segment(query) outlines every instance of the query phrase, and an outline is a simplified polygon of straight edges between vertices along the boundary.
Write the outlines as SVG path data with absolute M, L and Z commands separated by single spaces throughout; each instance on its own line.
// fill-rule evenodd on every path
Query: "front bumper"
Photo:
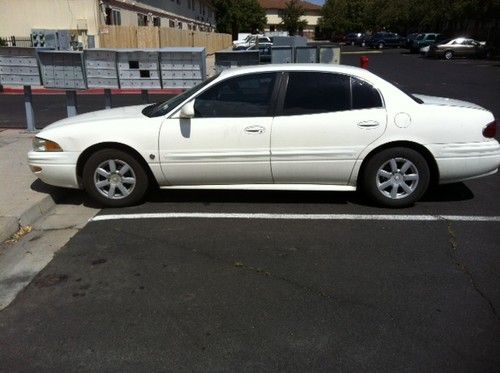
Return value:
M 80 189 L 76 169 L 78 158 L 80 153 L 76 152 L 40 152 L 30 151 L 28 154 L 28 164 L 31 170 L 39 179 L 48 184 L 56 186 Z

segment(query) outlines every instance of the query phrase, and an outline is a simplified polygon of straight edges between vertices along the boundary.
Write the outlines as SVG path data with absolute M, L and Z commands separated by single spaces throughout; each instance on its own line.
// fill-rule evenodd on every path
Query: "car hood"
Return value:
M 476 109 L 487 110 L 482 107 L 473 103 L 465 101 L 454 99 L 441 97 L 424 95 L 418 94 L 412 94 L 416 97 L 422 100 L 424 104 L 436 105 L 445 106 L 450 106 L 470 108 Z
M 143 118 L 142 110 L 149 105 L 134 105 L 106 110 L 102 110 L 78 115 L 73 117 L 63 119 L 56 122 L 44 128 L 44 129 L 52 129 L 64 126 L 72 125 L 82 123 L 94 122 L 99 121 L 107 121 L 111 120 L 124 119 Z

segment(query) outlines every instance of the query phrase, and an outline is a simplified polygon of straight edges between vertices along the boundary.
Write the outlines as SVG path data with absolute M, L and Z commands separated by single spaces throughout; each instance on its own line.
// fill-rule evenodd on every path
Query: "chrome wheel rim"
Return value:
M 124 161 L 117 159 L 103 161 L 96 169 L 94 175 L 94 184 L 99 193 L 110 199 L 122 199 L 128 197 L 134 189 L 136 184 L 136 176 L 132 168 Z
M 413 194 L 417 187 L 419 180 L 419 175 L 417 167 L 409 160 L 402 158 L 393 158 L 386 162 L 378 169 L 376 177 L 376 184 L 379 191 L 381 193 L 386 197 L 392 199 L 400 199 L 405 198 Z

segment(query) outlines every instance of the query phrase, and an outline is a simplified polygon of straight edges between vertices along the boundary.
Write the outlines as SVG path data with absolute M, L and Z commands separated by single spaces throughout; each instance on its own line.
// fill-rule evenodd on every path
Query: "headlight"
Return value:
M 37 152 L 61 152 L 62 148 L 56 143 L 52 141 L 36 137 L 33 140 L 33 150 Z

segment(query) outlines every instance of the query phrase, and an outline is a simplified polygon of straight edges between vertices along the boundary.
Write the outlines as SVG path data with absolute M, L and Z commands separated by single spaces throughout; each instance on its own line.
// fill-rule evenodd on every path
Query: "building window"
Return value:
M 153 17 L 153 26 L 157 27 L 161 27 L 161 18 L 159 17 Z
M 147 15 L 142 14 L 138 13 L 137 15 L 138 19 L 138 26 L 147 26 L 148 24 L 148 19 Z
M 173 20 L 169 20 L 169 27 L 174 28 L 175 28 L 175 22 Z
M 105 12 L 106 12 L 105 20 L 105 24 L 108 25 L 121 25 L 121 15 L 120 11 L 109 8 L 106 8 Z

